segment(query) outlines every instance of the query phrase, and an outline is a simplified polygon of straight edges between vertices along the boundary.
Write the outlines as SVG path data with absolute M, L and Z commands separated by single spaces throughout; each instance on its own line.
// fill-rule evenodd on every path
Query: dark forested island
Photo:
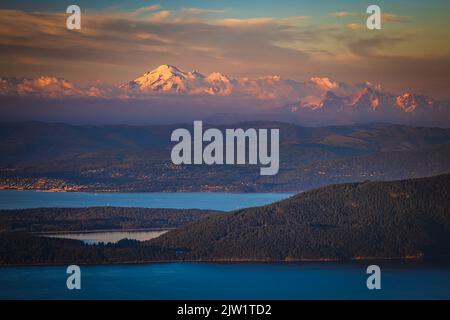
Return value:
M 290 198 L 267 206 L 244 209 L 229 213 L 182 210 L 153 211 L 161 216 L 148 217 L 153 214 L 142 209 L 118 209 L 104 208 L 102 213 L 98 208 L 84 209 L 40 209 L 17 212 L 1 211 L 0 216 L 2 231 L 0 235 L 0 265 L 23 264 L 114 263 L 184 260 L 219 261 L 279 261 L 419 258 L 450 258 L 450 174 L 433 177 L 390 182 L 367 182 L 333 185 L 302 193 Z M 153 240 L 143 242 L 123 240 L 115 244 L 86 245 L 80 241 L 39 237 L 29 231 L 61 230 L 70 224 L 79 229 L 81 221 L 86 221 L 86 228 L 113 227 L 122 230 L 126 224 L 135 228 L 152 225 L 165 226 L 167 222 L 179 227 Z M 34 226 L 39 216 L 45 217 L 41 227 Z M 172 220 L 165 217 L 166 213 L 172 216 Z M 108 218 L 107 210 L 114 214 Z
M 391 182 L 367 182 L 329 186 L 299 194 L 286 200 L 262 207 L 243 209 L 230 214 L 211 216 L 166 234 L 154 240 L 152 244 L 168 248 L 177 248 L 182 246 L 188 249 L 190 258 L 212 260 L 274 260 L 343 259 L 375 257 L 390 258 L 436 256 L 444 256 L 450 254 L 450 174 L 435 177 Z
M 196 220 L 208 215 L 217 213 L 217 211 L 190 209 L 162 209 L 140 208 L 112 207 L 91 207 L 89 208 L 44 208 L 9 210 L 0 210 L 0 231 L 17 232 L 56 232 L 79 231 L 112 230 L 155 229 L 167 229 L 176 228 L 188 223 Z

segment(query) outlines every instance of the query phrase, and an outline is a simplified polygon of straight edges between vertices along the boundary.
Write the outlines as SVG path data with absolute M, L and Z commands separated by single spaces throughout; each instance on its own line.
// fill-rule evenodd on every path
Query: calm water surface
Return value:
M 191 208 L 230 211 L 246 207 L 259 206 L 267 204 L 287 198 L 293 195 L 292 193 L 247 193 L 243 194 L 223 193 L 95 193 L 73 192 L 44 192 L 26 191 L 0 190 L 0 209 L 18 209 L 48 207 L 82 207 L 105 206 L 128 207 L 159 208 L 171 208 L 182 209 Z
M 250 264 L 190 263 L 159 263 L 135 265 L 118 265 L 82 266 L 82 290 L 66 290 L 66 268 L 61 266 L 41 267 L 0 267 L 0 299 L 450 299 L 450 266 L 407 262 L 379 262 L 382 272 L 382 290 L 369 291 L 366 286 L 366 269 L 369 263 L 305 263 L 301 264 L 287 263 Z M 113 194 L 73 193 L 47 193 L 28 191 L 0 191 L 0 208 L 70 207 L 113 206 L 160 208 L 195 208 L 225 210 L 232 210 L 244 207 L 263 205 L 288 197 L 292 194 L 167 193 Z M 98 241 L 100 235 L 91 235 L 85 241 Z M 125 235 L 114 234 L 107 237 L 120 237 Z M 86 234 L 73 236 L 86 237 Z
M 418 263 L 380 263 L 382 277 L 382 289 L 369 291 L 366 287 L 366 263 L 347 264 L 343 263 L 262 264 L 176 263 L 161 263 L 133 265 L 81 266 L 82 281 L 80 290 L 66 290 L 66 271 L 64 267 L 0 267 L 0 299 L 7 299 L 450 299 L 450 268 L 446 266 L 425 265 Z

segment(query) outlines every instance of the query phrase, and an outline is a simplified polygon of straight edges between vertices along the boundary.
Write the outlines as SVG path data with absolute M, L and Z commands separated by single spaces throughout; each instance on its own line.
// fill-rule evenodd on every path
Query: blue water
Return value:
M 73 192 L 44 192 L 26 191 L 0 190 L 0 209 L 20 209 L 44 207 L 82 207 L 105 206 L 130 207 L 157 208 L 170 208 L 183 209 L 187 208 L 206 209 L 229 211 L 246 207 L 259 206 L 281 200 L 293 195 L 292 193 L 246 193 L 242 194 L 224 193 L 95 193 Z
M 348 264 L 342 263 L 264 264 L 174 263 L 160 263 L 137 265 L 81 266 L 81 290 L 67 290 L 65 267 L 0 267 L 0 299 L 7 299 L 450 299 L 450 268 L 446 266 L 435 266 L 418 263 L 381 263 L 381 290 L 368 290 L 366 286 L 367 276 L 365 272 L 368 264 L 360 263 Z
M 67 274 L 65 268 L 60 266 L 25 267 L 0 267 L 0 299 L 450 299 L 450 265 L 433 265 L 414 262 L 379 262 L 382 273 L 381 290 L 368 290 L 366 286 L 367 275 L 365 271 L 369 263 L 274 263 L 260 264 L 238 263 L 234 264 L 216 263 L 180 263 L 160 263 L 133 265 L 82 266 L 82 289 L 70 291 L 66 287 Z M 238 194 L 216 193 L 141 193 L 137 194 L 45 193 L 29 191 L 0 191 L 0 208 L 69 207 L 110 206 L 177 208 L 193 208 L 229 210 L 245 207 L 262 205 L 288 197 L 291 194 Z

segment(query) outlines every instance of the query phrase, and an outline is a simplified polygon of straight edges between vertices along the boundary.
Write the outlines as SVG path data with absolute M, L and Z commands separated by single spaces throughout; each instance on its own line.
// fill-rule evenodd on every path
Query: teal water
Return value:
M 260 206 L 284 199 L 293 195 L 292 193 L 245 193 L 241 194 L 229 193 L 96 193 L 74 192 L 42 192 L 28 191 L 0 190 L 0 209 L 20 209 L 44 207 L 82 207 L 105 206 L 130 207 L 157 208 L 168 208 L 183 209 L 187 208 L 206 209 L 229 211 L 247 207 Z
M 368 290 L 366 286 L 367 275 L 366 270 L 369 263 L 271 263 L 263 264 L 237 263 L 233 264 L 219 263 L 160 263 L 133 265 L 82 266 L 82 289 L 71 291 L 66 288 L 67 273 L 63 266 L 21 267 L 0 267 L 0 299 L 450 299 L 450 265 L 433 265 L 415 262 L 379 262 L 382 273 L 381 284 L 382 290 Z M 158 207 L 175 208 L 196 208 L 226 210 L 231 210 L 243 207 L 262 205 L 288 197 L 291 194 L 237 194 L 215 193 L 163 193 L 129 194 L 47 193 L 27 191 L 0 191 L 0 208 L 66 207 L 111 206 Z
M 133 265 L 81 266 L 81 290 L 66 290 L 66 267 L 0 267 L 0 299 L 450 299 L 450 267 L 427 265 L 419 263 L 381 263 L 381 290 L 368 290 L 366 286 L 366 273 L 367 263 L 344 264 L 346 263 L 262 264 L 176 263 L 161 263 Z

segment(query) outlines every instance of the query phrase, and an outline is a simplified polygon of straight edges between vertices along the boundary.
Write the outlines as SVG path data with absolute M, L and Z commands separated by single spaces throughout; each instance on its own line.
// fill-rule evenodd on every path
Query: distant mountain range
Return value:
M 141 126 L 81 126 L 32 122 L 24 123 L 0 123 L 0 188 L 63 191 L 118 191 L 127 192 L 150 191 L 214 191 L 239 192 L 302 191 L 334 183 L 362 181 L 369 179 L 388 180 L 428 176 L 450 172 L 450 129 L 430 128 L 418 128 L 398 125 L 380 124 L 310 128 L 285 123 L 267 122 L 251 122 L 213 126 L 223 130 L 230 128 L 280 128 L 280 172 L 272 177 L 260 176 L 258 167 L 252 166 L 206 165 L 176 166 L 171 163 L 170 152 L 173 144 L 170 140 L 171 131 L 181 126 L 192 131 L 192 124 Z M 205 129 L 211 125 L 204 124 Z
M 390 108 L 409 113 L 439 109 L 440 105 L 432 99 L 423 95 L 407 92 L 397 95 L 384 92 L 380 85 L 374 85 L 369 82 L 353 85 L 333 81 L 328 78 L 313 77 L 307 82 L 299 82 L 292 80 L 284 80 L 277 76 L 262 77 L 255 79 L 234 79 L 217 72 L 212 73 L 206 76 L 196 71 L 185 72 L 175 66 L 167 65 L 162 65 L 119 87 L 123 89 L 144 92 L 199 94 L 226 96 L 233 95 L 250 96 L 263 99 L 295 100 L 291 110 L 295 112 L 302 108 L 314 110 L 332 108 L 337 109 L 342 108 L 365 109 L 373 111 L 380 109 L 386 109 Z
M 163 65 L 119 86 L 113 86 L 99 83 L 82 87 L 66 80 L 54 77 L 42 77 L 34 79 L 16 78 L 0 78 L 0 97 L 30 97 L 50 99 L 75 98 L 99 98 L 121 100 L 133 99 L 139 101 L 151 99 L 166 99 L 166 104 L 174 104 L 173 98 L 178 99 L 176 103 L 184 107 L 202 105 L 201 98 L 206 99 L 205 108 L 211 109 L 209 116 L 226 112 L 227 108 L 221 104 L 236 105 L 245 104 L 259 107 L 246 112 L 254 115 L 253 120 L 260 119 L 259 111 L 263 113 L 263 119 L 273 119 L 284 121 L 288 119 L 292 122 L 315 125 L 342 124 L 381 121 L 387 122 L 446 126 L 450 126 L 450 101 L 438 101 L 419 93 L 407 92 L 396 94 L 385 91 L 382 86 L 367 82 L 354 85 L 335 81 L 325 77 L 313 77 L 306 82 L 284 79 L 278 76 L 268 76 L 251 79 L 247 78 L 236 79 L 215 71 L 207 76 L 197 71 L 188 72 L 171 65 Z M 215 110 L 214 105 L 221 105 L 222 110 Z M 239 119 L 240 111 L 234 118 Z

